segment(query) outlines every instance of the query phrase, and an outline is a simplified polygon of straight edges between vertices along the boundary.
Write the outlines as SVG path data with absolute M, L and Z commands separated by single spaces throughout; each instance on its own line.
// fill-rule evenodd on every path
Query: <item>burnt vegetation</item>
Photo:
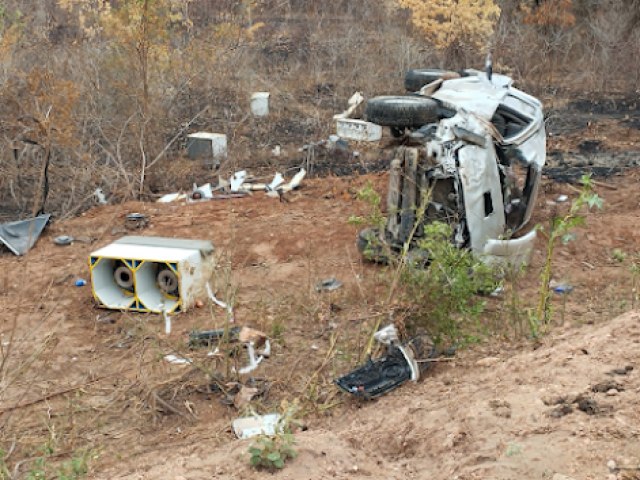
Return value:
M 640 2 L 636 0 L 596 2 L 592 0 L 532 1 L 501 0 L 493 3 L 499 8 L 489 32 L 483 23 L 480 45 L 466 33 L 446 45 L 419 25 L 436 28 L 447 19 L 438 17 L 416 22 L 421 10 L 409 2 L 274 0 L 148 0 L 142 1 L 6 0 L 0 8 L 0 211 L 4 219 L 25 217 L 43 210 L 63 218 L 93 205 L 92 191 L 101 187 L 112 200 L 149 199 L 159 192 L 187 187 L 207 173 L 201 166 L 184 158 L 185 135 L 200 129 L 228 134 L 230 159 L 220 168 L 273 168 L 275 164 L 294 165 L 305 160 L 297 148 L 326 137 L 333 131 L 332 115 L 342 110 L 352 92 L 359 90 L 370 96 L 400 92 L 405 70 L 424 67 L 482 68 L 487 48 L 493 52 L 494 69 L 513 76 L 522 88 L 544 99 L 557 94 L 597 100 L 588 107 L 618 105 L 607 98 L 635 98 L 640 80 L 640 66 L 634 57 L 640 48 Z M 272 113 L 267 119 L 257 120 L 248 114 L 249 95 L 255 91 L 271 91 Z M 275 145 L 283 146 L 284 155 L 276 160 L 269 154 Z

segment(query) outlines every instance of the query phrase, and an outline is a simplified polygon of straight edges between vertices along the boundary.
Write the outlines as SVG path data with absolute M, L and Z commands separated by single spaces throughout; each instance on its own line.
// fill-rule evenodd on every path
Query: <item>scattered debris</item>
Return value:
M 58 236 L 53 239 L 53 243 L 60 246 L 67 246 L 72 244 L 75 239 L 73 237 L 65 235 L 61 235 L 63 236 Z
M 235 327 L 228 329 L 228 339 L 229 343 L 240 342 L 247 348 L 247 353 L 249 360 L 248 364 L 238 370 L 238 374 L 246 374 L 256 369 L 263 360 L 271 355 L 271 347 L 270 342 L 266 334 L 258 330 L 247 327 Z M 222 340 L 225 334 L 225 329 L 218 329 L 214 330 L 190 332 L 189 347 L 194 348 L 205 346 L 211 348 Z M 213 353 L 218 353 L 218 348 L 213 349 Z
M 0 224 L 0 243 L 4 244 L 13 254 L 20 256 L 28 252 L 35 244 L 49 222 L 50 214 L 43 214 L 34 218 Z
M 94 298 L 101 307 L 117 310 L 160 313 L 164 311 L 169 314 L 185 311 L 192 307 L 197 299 L 204 297 L 206 280 L 211 277 L 214 266 L 213 245 L 210 241 L 173 238 L 137 236 L 125 236 L 114 242 L 91 253 L 89 259 Z
M 207 282 L 205 286 L 207 294 L 211 301 L 220 307 L 226 310 L 228 314 L 230 323 L 235 323 L 233 308 L 226 303 L 216 298 L 216 297 L 213 293 L 209 283 Z
M 432 358 L 435 354 L 435 348 L 433 342 L 426 336 L 416 337 L 404 344 L 399 343 L 397 330 L 394 325 L 390 325 L 375 334 L 378 341 L 387 346 L 387 351 L 385 355 L 375 360 L 369 359 L 366 364 L 347 374 L 335 380 L 336 385 L 344 391 L 364 399 L 372 399 L 384 394 L 398 387 L 409 380 L 417 381 L 421 373 L 429 367 L 430 362 L 425 362 L 424 358 Z
M 126 215 L 125 220 L 125 227 L 128 229 L 142 229 L 148 227 L 149 220 L 147 216 L 143 214 L 139 213 L 131 213 Z
M 352 119 L 361 116 L 363 108 L 358 107 L 364 107 L 364 101 L 365 99 L 362 92 L 356 92 L 348 99 L 348 108 L 343 112 L 339 114 L 334 115 L 333 118 L 335 120 L 348 119 Z
M 87 285 L 87 281 L 83 279 L 77 279 L 74 283 L 76 287 L 82 287 Z
M 98 188 L 94 191 L 94 195 L 97 201 L 100 205 L 104 205 L 108 204 L 107 198 L 106 197 L 102 189 Z
M 250 106 L 251 112 L 254 116 L 259 117 L 263 117 L 268 116 L 269 112 L 269 102 L 270 92 L 256 92 L 251 95 Z
M 166 335 L 170 335 L 171 331 L 171 318 L 167 313 L 163 308 L 162 313 L 165 323 L 165 333 Z
M 325 279 L 319 282 L 316 286 L 316 292 L 327 291 L 334 291 L 342 287 L 343 283 L 332 276 L 331 278 Z
M 204 132 L 199 132 L 187 135 L 187 152 L 190 159 L 198 159 L 203 158 L 205 161 L 205 166 L 212 168 L 216 168 L 220 165 L 221 161 L 227 158 L 227 138 L 225 134 Z
M 283 194 L 299 188 L 307 172 L 302 167 L 287 184 L 284 177 L 281 173 L 276 172 L 270 183 L 264 183 L 254 182 L 245 170 L 236 172 L 228 180 L 220 178 L 215 186 L 211 183 L 206 183 L 200 186 L 194 184 L 191 194 L 176 193 L 172 193 L 164 195 L 156 201 L 159 203 L 169 203 L 181 200 L 185 200 L 188 202 L 193 202 L 239 198 L 245 197 L 253 192 L 261 191 L 266 192 L 267 196 L 281 198 Z
M 558 294 L 563 295 L 571 293 L 574 289 L 575 288 L 571 285 L 567 284 L 559 284 L 552 287 L 554 292 Z
M 169 354 L 164 356 L 164 360 L 168 362 L 169 363 L 177 365 L 185 365 L 190 364 L 193 362 L 191 360 L 181 357 L 178 356 L 174 354 Z
M 179 200 L 183 200 L 187 199 L 187 195 L 182 193 L 169 193 L 171 194 L 166 194 L 161 197 L 157 200 L 157 203 L 169 203 L 174 202 Z
M 564 203 L 568 201 L 569 197 L 566 195 L 561 195 L 556 198 L 556 203 Z
M 229 339 L 231 341 L 238 341 L 241 328 L 242 327 L 236 326 L 228 329 L 221 329 L 198 331 L 194 331 L 189 334 L 189 345 L 191 348 L 204 347 L 210 347 L 224 338 L 225 331 L 228 331 Z
M 274 414 L 262 415 L 258 415 L 250 417 L 245 417 L 236 419 L 232 423 L 233 430 L 237 438 L 241 439 L 245 439 L 261 435 L 275 435 L 280 424 L 281 415 L 274 413 Z

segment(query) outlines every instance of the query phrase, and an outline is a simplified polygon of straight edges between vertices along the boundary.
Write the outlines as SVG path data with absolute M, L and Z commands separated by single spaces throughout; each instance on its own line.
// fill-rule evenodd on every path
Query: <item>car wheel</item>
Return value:
M 366 104 L 365 113 L 368 121 L 384 126 L 403 128 L 418 128 L 424 125 L 438 121 L 438 105 L 436 101 L 429 98 L 417 96 L 382 96 L 370 99 Z
M 424 86 L 434 81 L 442 78 L 446 79 L 459 77 L 460 75 L 456 72 L 440 69 L 411 69 L 405 75 L 405 87 L 407 91 L 412 92 L 420 90 Z

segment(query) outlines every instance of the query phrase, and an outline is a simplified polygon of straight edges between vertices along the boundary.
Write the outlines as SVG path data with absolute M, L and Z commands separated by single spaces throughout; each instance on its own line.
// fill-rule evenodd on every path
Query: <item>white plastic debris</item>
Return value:
M 173 354 L 169 354 L 164 356 L 164 360 L 168 362 L 169 363 L 177 365 L 185 365 L 190 364 L 193 362 L 190 360 Z
M 261 435 L 275 435 L 279 425 L 281 417 L 278 413 L 265 415 L 239 418 L 233 421 L 232 425 L 235 435 L 240 439 L 245 439 Z
M 364 97 L 361 92 L 355 92 L 348 101 L 348 108 L 343 112 L 339 114 L 334 115 L 334 120 L 352 118 L 355 113 L 357 108 L 364 102 Z
M 171 318 L 167 313 L 165 309 L 164 310 L 163 308 L 162 313 L 165 323 L 165 334 L 168 335 L 171 333 Z
M 207 183 L 201 186 L 194 185 L 193 191 L 190 197 L 195 200 L 202 199 L 209 199 L 213 198 L 213 191 L 212 187 L 210 183 Z
M 97 188 L 94 192 L 94 196 L 95 196 L 99 204 L 104 205 L 108 203 L 105 195 L 102 189 L 101 188 Z
M 392 324 L 391 324 L 375 332 L 374 337 L 375 340 L 385 345 L 389 345 L 399 342 L 399 339 L 396 327 Z
M 275 191 L 280 185 L 284 183 L 284 178 L 281 173 L 276 173 L 272 181 L 267 187 L 266 189 L 269 191 Z
M 170 203 L 179 200 L 186 199 L 188 195 L 177 192 L 175 193 L 165 194 L 157 200 L 157 203 Z
M 306 171 L 303 167 L 292 179 L 292 180 L 288 183 L 278 189 L 286 193 L 299 187 L 306 175 Z
M 238 374 L 245 374 L 249 373 L 253 371 L 257 368 L 264 358 L 263 356 L 256 357 L 255 350 L 254 342 L 249 342 L 247 345 L 247 351 L 249 359 L 249 364 L 242 368 L 238 370 Z
M 234 324 L 234 316 L 233 309 L 231 306 L 215 297 L 209 283 L 206 283 L 205 288 L 206 286 L 207 293 L 211 301 L 228 312 L 229 316 L 229 321 Z
M 248 173 L 244 170 L 233 173 L 235 174 L 230 178 L 230 190 L 233 192 L 238 192 L 245 181 Z

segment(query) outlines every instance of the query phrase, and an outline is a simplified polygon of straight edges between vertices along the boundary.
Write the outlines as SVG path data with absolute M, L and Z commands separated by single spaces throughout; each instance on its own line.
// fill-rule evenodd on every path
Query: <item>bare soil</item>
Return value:
M 94 208 L 80 216 L 54 223 L 25 257 L 0 255 L 0 338 L 6 360 L 0 371 L 0 439 L 15 478 L 25 478 L 46 446 L 51 464 L 71 459 L 84 449 L 93 452 L 90 477 L 107 479 L 304 478 L 313 479 L 358 477 L 385 478 L 481 479 L 553 478 L 556 473 L 579 479 L 640 478 L 637 470 L 608 471 L 607 462 L 613 459 L 620 468 L 640 466 L 640 364 L 640 319 L 630 264 L 640 245 L 639 169 L 627 168 L 595 184 L 605 208 L 587 215 L 585 227 L 577 229 L 575 241 L 558 246 L 554 260 L 554 281 L 574 286 L 572 294 L 554 297 L 554 323 L 546 335 L 536 340 L 526 338 L 521 312 L 536 301 L 538 277 L 544 258 L 544 239 L 540 235 L 531 265 L 513 297 L 489 298 L 484 323 L 487 335 L 481 343 L 458 352 L 454 360 L 439 362 L 418 384 L 407 384 L 376 401 L 361 403 L 337 391 L 332 380 L 363 362 L 364 346 L 375 323 L 390 312 L 386 268 L 362 262 L 355 245 L 357 229 L 348 218 L 366 213 L 367 207 L 356 199 L 356 192 L 369 181 L 384 196 L 386 173 L 312 179 L 280 201 L 258 193 L 250 197 L 191 204 L 128 203 Z M 236 323 L 264 330 L 273 340 L 273 355 L 258 368 L 252 381 L 262 394 L 251 403 L 258 414 L 279 410 L 282 399 L 299 399 L 306 430 L 296 433 L 298 457 L 277 474 L 251 470 L 246 452 L 250 442 L 235 440 L 230 421 L 249 412 L 233 407 L 233 384 L 227 394 L 211 388 L 211 373 L 225 376 L 236 359 L 208 357 L 206 351 L 187 349 L 188 332 L 224 326 L 225 311 L 206 305 L 174 317 L 172 334 L 166 337 L 160 316 L 111 312 L 94 307 L 90 286 L 76 287 L 74 281 L 89 276 L 87 261 L 90 252 L 126 234 L 125 215 L 132 212 L 145 213 L 152 221 L 140 234 L 213 240 L 220 257 L 215 279 L 217 296 L 234 303 Z M 576 187 L 547 179 L 541 189 L 532 224 L 546 224 L 553 213 L 569 206 L 555 201 L 560 195 L 577 196 Z M 336 292 L 316 292 L 316 283 L 333 276 L 345 284 Z M 172 365 L 162 358 L 170 352 L 193 360 L 192 365 Z M 81 240 L 62 248 L 51 241 L 58 235 L 70 235 Z M 607 138 L 622 142 L 626 138 L 617 126 Z M 568 132 L 566 141 L 576 145 L 581 134 Z

